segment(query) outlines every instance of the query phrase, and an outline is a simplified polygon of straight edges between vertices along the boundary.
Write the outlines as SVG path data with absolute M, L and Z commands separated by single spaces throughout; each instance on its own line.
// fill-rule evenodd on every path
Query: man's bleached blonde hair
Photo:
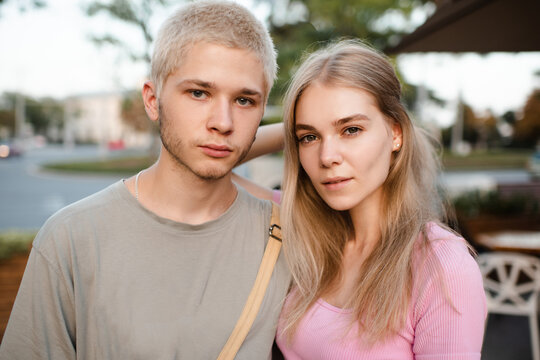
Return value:
M 389 124 L 399 124 L 402 131 L 402 142 L 399 152 L 394 152 L 388 176 L 383 185 L 383 208 L 379 223 L 381 237 L 363 264 L 351 297 L 345 307 L 354 310 L 353 317 L 369 343 L 374 343 L 398 332 L 405 322 L 413 285 L 413 260 L 419 234 L 423 234 L 420 247 L 421 253 L 431 251 L 425 228 L 429 222 L 444 223 L 447 219 L 446 204 L 437 187 L 439 164 L 434 148 L 424 131 L 414 125 L 401 101 L 401 85 L 390 61 L 382 54 L 360 41 L 346 40 L 332 44 L 313 53 L 302 64 L 294 75 L 284 100 L 285 148 L 285 161 L 284 188 L 281 216 L 284 235 L 283 244 L 286 257 L 292 273 L 295 288 L 291 304 L 285 311 L 285 332 L 292 337 L 300 321 L 314 302 L 330 290 L 342 273 L 342 262 L 345 244 L 354 234 L 353 224 L 348 211 L 336 211 L 329 207 L 317 192 L 299 160 L 299 141 L 296 136 L 296 107 L 304 91 L 314 83 L 325 85 L 361 89 L 370 93 Z
M 200 42 L 206 42 L 240 49 L 251 50 L 260 60 L 264 69 L 264 77 L 267 97 L 275 79 L 277 71 L 276 54 L 272 40 L 266 28 L 251 12 L 241 5 L 227 1 L 201 1 L 183 6 L 165 21 L 161 28 L 155 41 L 151 65 L 151 79 L 155 84 L 158 97 L 168 76 L 178 68 L 193 45 Z

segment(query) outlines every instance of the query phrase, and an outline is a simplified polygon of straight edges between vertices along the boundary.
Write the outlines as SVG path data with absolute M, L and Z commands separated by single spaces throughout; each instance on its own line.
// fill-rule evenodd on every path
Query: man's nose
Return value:
M 226 99 L 217 99 L 211 111 L 207 125 L 207 128 L 212 131 L 216 131 L 222 134 L 227 134 L 233 131 L 233 120 L 232 107 L 230 102 Z

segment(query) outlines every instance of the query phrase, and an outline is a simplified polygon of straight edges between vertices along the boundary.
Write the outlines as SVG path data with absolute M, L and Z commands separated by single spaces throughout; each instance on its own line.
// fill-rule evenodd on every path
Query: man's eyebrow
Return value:
M 179 82 L 178 82 L 177 86 L 188 85 L 190 84 L 199 86 L 206 89 L 211 89 L 215 88 L 215 85 L 213 83 L 201 80 L 195 79 L 185 79 Z
M 214 83 L 201 80 L 197 79 L 185 79 L 180 81 L 177 85 L 178 87 L 186 85 L 195 85 L 201 87 L 205 89 L 215 89 L 216 87 Z M 244 88 L 240 89 L 239 94 L 249 96 L 253 96 L 262 98 L 263 96 L 261 92 L 250 88 Z
M 262 97 L 263 96 L 262 93 L 256 90 L 248 88 L 244 88 L 240 90 L 240 94 L 252 96 Z

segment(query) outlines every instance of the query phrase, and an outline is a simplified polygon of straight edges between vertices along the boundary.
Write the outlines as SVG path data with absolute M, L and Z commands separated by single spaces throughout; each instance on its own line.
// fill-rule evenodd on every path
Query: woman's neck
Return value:
M 351 238 L 345 243 L 341 265 L 341 272 L 334 280 L 332 285 L 323 296 L 324 300 L 333 305 L 342 308 L 347 306 L 354 294 L 360 278 L 363 265 L 381 239 L 380 215 L 382 201 L 372 201 L 371 203 L 363 202 L 362 206 L 358 206 L 349 211 L 353 223 L 354 231 Z

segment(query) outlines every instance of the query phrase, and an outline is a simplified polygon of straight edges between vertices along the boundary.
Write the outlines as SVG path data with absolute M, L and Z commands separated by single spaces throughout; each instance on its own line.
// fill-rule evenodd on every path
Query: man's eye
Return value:
M 190 90 L 191 95 L 195 98 L 196 98 L 200 99 L 205 97 L 205 92 L 201 90 Z
M 248 98 L 242 97 L 241 97 L 237 99 L 237 103 L 242 106 L 245 106 L 254 104 L 254 101 Z

